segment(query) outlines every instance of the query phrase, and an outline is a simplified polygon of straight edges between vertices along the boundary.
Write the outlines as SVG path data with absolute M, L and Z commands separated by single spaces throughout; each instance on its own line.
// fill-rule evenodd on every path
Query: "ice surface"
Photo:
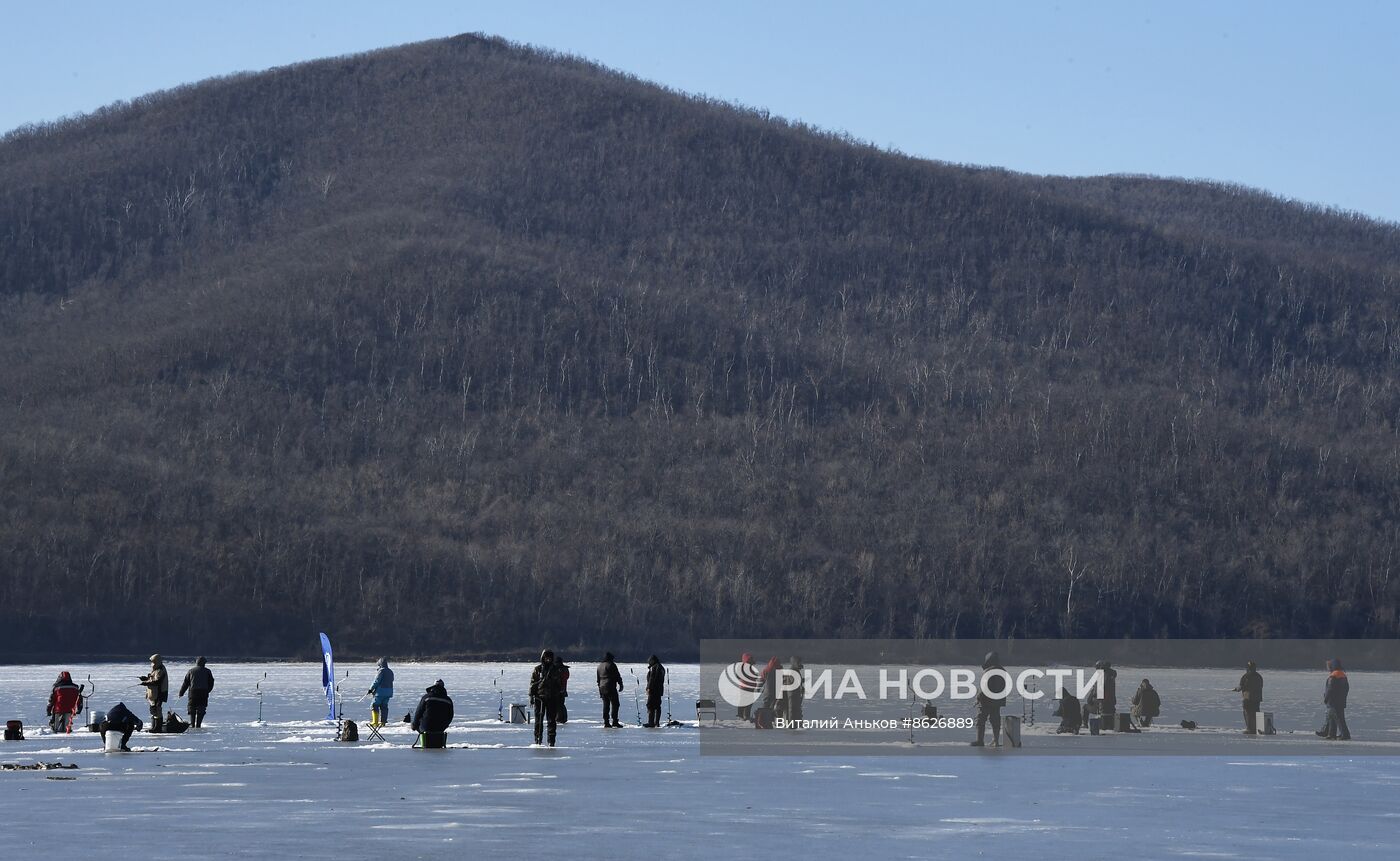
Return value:
M 205 729 L 178 736 L 135 735 L 132 754 L 104 754 L 94 734 L 51 736 L 41 722 L 48 689 L 60 668 L 96 681 L 95 709 L 123 701 L 144 717 L 137 665 L 5 667 L 0 688 L 0 718 L 24 719 L 28 740 L 0 745 L 0 762 L 64 761 L 82 766 L 77 772 L 0 772 L 0 801 L 6 814 L 0 858 L 49 858 L 56 843 L 86 854 L 148 858 L 324 858 L 511 857 L 542 852 L 571 859 L 781 857 L 795 852 L 823 857 L 914 858 L 934 857 L 1336 859 L 1400 857 L 1400 757 L 1027 757 L 1005 750 L 976 757 L 701 757 L 696 728 L 602 730 L 588 663 L 578 662 L 571 687 L 570 718 L 554 750 L 531 748 L 531 728 L 496 720 L 500 689 L 506 704 L 524 701 L 529 668 L 522 664 L 397 664 L 396 719 L 410 710 L 424 687 L 442 677 L 456 701 L 457 716 L 446 751 L 413 751 L 407 726 L 389 726 L 383 743 L 338 744 L 325 714 L 317 664 L 211 665 L 218 679 Z M 1195 681 L 1154 670 L 1164 701 L 1164 723 L 1190 716 L 1230 744 L 1235 714 L 1230 674 Z M 1266 697 L 1298 745 L 1319 711 L 1320 674 L 1270 674 Z M 1357 734 L 1367 731 L 1366 710 L 1396 700 L 1400 679 L 1353 675 Z M 688 719 L 698 683 L 696 666 L 671 666 L 674 717 Z M 369 705 L 355 700 L 373 676 L 369 665 L 348 665 L 346 715 L 365 723 Z M 641 666 L 624 666 L 623 718 L 635 724 L 632 683 Z M 267 672 L 264 724 L 258 724 L 253 686 Z M 1130 693 L 1137 677 L 1124 672 L 1119 686 Z M 170 661 L 176 683 L 187 665 Z

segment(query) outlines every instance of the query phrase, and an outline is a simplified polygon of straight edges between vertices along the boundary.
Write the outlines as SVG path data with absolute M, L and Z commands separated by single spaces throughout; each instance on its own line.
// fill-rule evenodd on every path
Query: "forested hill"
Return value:
M 690 654 L 703 636 L 1397 636 L 1400 599 L 1400 229 L 1232 188 L 1134 178 L 1055 180 L 916 160 L 729 105 L 688 97 L 573 59 L 471 35 L 196 84 L 0 139 L 0 657 L 40 652 L 270 655 L 306 652 L 325 629 L 350 653 L 441 654 L 539 647 Z

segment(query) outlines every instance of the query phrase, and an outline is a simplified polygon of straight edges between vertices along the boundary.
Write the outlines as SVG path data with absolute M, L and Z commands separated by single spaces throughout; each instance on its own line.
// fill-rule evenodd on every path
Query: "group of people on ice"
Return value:
M 145 688 L 145 696 L 149 709 L 152 732 L 180 732 L 189 727 L 202 727 L 214 679 L 204 657 L 198 658 L 195 665 L 188 670 L 177 693 L 177 697 L 187 697 L 188 724 L 173 713 L 166 714 L 165 710 L 169 697 L 169 674 L 160 654 L 152 654 L 150 658 L 151 670 L 138 677 L 137 685 Z M 46 710 L 49 726 L 54 733 L 64 734 L 71 733 L 75 723 L 85 710 L 87 697 L 83 687 L 75 683 L 68 671 L 61 671 L 52 686 Z M 121 701 L 105 712 L 105 718 L 97 728 L 105 740 L 107 731 L 122 733 L 121 749 L 128 750 L 127 743 L 134 731 L 145 730 L 145 723 Z
M 534 744 L 556 746 L 558 724 L 567 722 L 567 703 L 570 667 L 550 649 L 544 649 L 532 671 L 529 686 L 529 698 L 534 717 Z M 420 698 L 417 709 L 409 720 L 413 730 L 426 736 L 444 733 L 454 717 L 453 704 L 443 681 L 439 678 Z M 602 702 L 603 728 L 622 728 L 618 718 L 623 680 L 612 653 L 606 652 L 596 670 L 597 689 Z M 648 661 L 645 682 L 647 721 L 642 726 L 652 728 L 662 726 L 661 717 L 666 681 L 666 669 L 657 656 L 653 654 Z M 394 694 L 394 674 L 386 658 L 380 658 L 376 675 L 366 694 L 372 698 L 372 726 L 388 724 L 389 704 Z
M 1057 705 L 1056 713 L 1062 720 L 1056 732 L 1078 734 L 1095 714 L 1111 721 L 1117 712 L 1116 683 L 1117 672 L 1108 661 L 1098 661 L 1094 667 L 1104 673 L 1102 697 L 1088 696 L 1082 704 L 1067 689 Z M 1335 658 L 1326 662 L 1327 675 L 1324 686 L 1323 701 L 1326 708 L 1326 719 L 1315 735 L 1331 740 L 1351 740 L 1345 716 L 1349 691 L 1349 681 L 1343 669 L 1341 660 Z M 1244 735 L 1255 736 L 1270 729 L 1258 727 L 1258 715 L 1262 711 L 1264 680 L 1253 660 L 1246 662 L 1245 672 L 1232 690 L 1240 694 L 1244 723 Z M 1136 725 L 1147 729 L 1161 713 L 1162 698 L 1148 679 L 1144 678 L 1131 698 L 1131 715 Z M 1183 728 L 1194 729 L 1196 725 L 1191 721 L 1182 721 Z

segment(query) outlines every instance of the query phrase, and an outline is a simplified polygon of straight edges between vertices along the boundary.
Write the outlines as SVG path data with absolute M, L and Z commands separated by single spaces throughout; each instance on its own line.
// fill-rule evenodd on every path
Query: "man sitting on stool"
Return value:
M 438 748 L 445 747 L 445 731 L 454 718 L 454 705 L 445 688 L 444 682 L 440 679 L 427 688 L 425 694 L 421 697 L 412 720 L 412 729 L 421 734 L 423 748 Z

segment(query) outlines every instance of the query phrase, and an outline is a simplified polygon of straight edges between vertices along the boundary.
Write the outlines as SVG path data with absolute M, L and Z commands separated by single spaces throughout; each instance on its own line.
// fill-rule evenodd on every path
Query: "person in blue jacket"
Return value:
M 381 726 L 388 723 L 388 704 L 393 695 L 394 672 L 388 666 L 387 658 L 381 658 L 378 662 L 378 672 L 367 694 L 373 697 L 372 708 L 372 723 Z

